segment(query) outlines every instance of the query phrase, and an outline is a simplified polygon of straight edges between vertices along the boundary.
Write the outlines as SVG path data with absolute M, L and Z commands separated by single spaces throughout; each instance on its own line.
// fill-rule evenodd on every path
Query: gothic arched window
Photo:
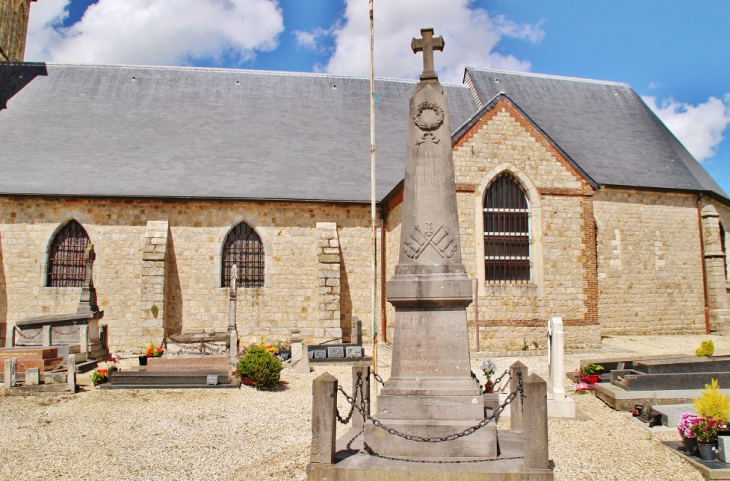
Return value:
M 264 252 L 263 245 L 259 236 L 250 226 L 243 222 L 232 229 L 225 241 L 222 256 L 222 272 L 221 287 L 229 287 L 231 266 L 235 264 L 238 270 L 237 281 L 237 287 L 264 287 Z
M 487 282 L 502 282 L 521 283 L 530 281 L 530 262 L 529 209 L 526 197 L 522 189 L 513 178 L 506 174 L 502 174 L 495 179 L 486 191 L 483 207 L 484 224 L 485 268 L 485 278 Z
M 56 235 L 51 245 L 48 262 L 47 287 L 81 287 L 86 279 L 86 272 L 85 251 L 90 241 L 85 229 L 76 221 L 71 219 Z

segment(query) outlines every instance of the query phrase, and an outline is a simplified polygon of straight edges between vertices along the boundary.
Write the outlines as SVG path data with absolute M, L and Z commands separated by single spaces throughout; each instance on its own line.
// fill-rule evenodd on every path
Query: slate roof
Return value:
M 370 202 L 370 154 L 369 79 L 338 76 L 220 69 L 34 64 L 0 64 L 0 194 L 311 200 Z M 376 137 L 377 195 L 380 200 L 402 180 L 404 173 L 408 103 L 415 81 L 377 80 Z M 447 86 L 452 126 L 458 126 L 476 111 L 474 99 L 466 86 Z
M 496 96 L 504 94 L 517 105 L 596 183 L 604 185 L 712 192 L 727 199 L 727 195 L 628 85 L 620 83 L 501 71 L 467 68 L 464 76 L 469 76 L 481 104 L 485 106 Z
M 198 68 L 66 65 L 20 63 L 0 66 L 0 194 L 73 196 L 301 200 L 370 202 L 369 80 L 332 75 Z M 468 68 L 481 105 L 503 92 L 582 170 L 598 184 L 713 192 L 728 197 L 626 84 Z M 415 81 L 378 79 L 375 90 L 380 103 L 376 109 L 377 198 L 381 200 L 404 179 L 408 101 Z M 446 85 L 452 132 L 482 114 L 468 86 Z

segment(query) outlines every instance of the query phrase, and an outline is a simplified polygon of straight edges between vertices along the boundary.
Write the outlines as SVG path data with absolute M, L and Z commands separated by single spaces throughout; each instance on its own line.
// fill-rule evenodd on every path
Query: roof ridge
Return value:
M 631 88 L 631 87 L 628 83 L 593 79 L 589 79 L 574 77 L 563 76 L 547 74 L 542 74 L 530 72 L 525 72 L 505 70 L 470 67 L 466 67 L 466 70 L 497 73 L 531 77 L 545 78 L 595 84 L 612 85 L 621 86 Z
M 179 71 L 216 72 L 236 74 L 282 76 L 346 79 L 363 80 L 369 80 L 369 77 L 364 77 L 352 75 L 343 75 L 319 72 L 303 72 L 253 69 L 214 67 L 174 66 L 137 65 L 125 64 L 116 64 L 48 63 L 43 64 L 55 67 L 69 67 L 122 69 L 163 70 Z M 375 77 L 375 81 L 399 82 L 413 84 L 417 84 L 419 80 L 411 79 L 402 79 L 390 77 Z M 463 84 L 453 83 L 441 83 L 451 87 L 464 87 Z M 22 65 L 25 63 L 17 63 L 17 65 Z

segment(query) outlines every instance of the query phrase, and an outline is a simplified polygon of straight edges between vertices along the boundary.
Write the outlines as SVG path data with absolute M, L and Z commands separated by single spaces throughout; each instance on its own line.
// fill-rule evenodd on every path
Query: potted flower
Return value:
M 692 432 L 692 427 L 696 424 L 700 422 L 701 418 L 688 412 L 683 412 L 677 424 L 678 430 L 685 448 L 685 452 L 689 455 L 696 455 L 698 447 L 696 436 Z
M 290 341 L 286 340 L 287 341 L 277 340 L 274 346 L 278 349 L 278 354 L 277 356 L 282 362 L 288 360 L 291 356 L 291 352 Z
M 110 357 L 105 360 L 105 364 L 104 368 L 108 370 L 110 375 L 114 372 L 115 372 L 121 369 L 118 368 L 118 359 L 114 357 Z
M 146 353 L 146 357 L 160 357 L 163 355 L 164 351 L 162 347 L 155 347 L 155 346 L 154 342 L 151 342 L 149 347 L 147 348 Z
M 599 380 L 599 372 L 603 371 L 604 367 L 600 365 L 592 363 L 589 363 L 584 367 L 580 369 L 580 376 L 581 374 L 580 382 L 587 382 L 591 384 L 596 384 Z M 587 380 L 584 380 L 583 376 L 587 376 Z
M 109 372 L 107 369 L 97 368 L 92 372 L 91 376 L 91 380 L 95 386 L 97 386 L 108 381 L 109 376 Z
M 491 360 L 487 360 L 482 363 L 480 367 L 482 370 L 487 380 L 484 387 L 485 392 L 489 393 L 493 392 L 494 385 L 491 378 L 495 373 L 498 368 L 495 362 Z
M 691 431 L 696 438 L 698 444 L 698 448 L 701 459 L 706 460 L 713 460 L 715 457 L 715 445 L 717 441 L 717 429 L 721 422 L 715 419 L 711 418 L 702 418 L 695 424 L 691 427 Z

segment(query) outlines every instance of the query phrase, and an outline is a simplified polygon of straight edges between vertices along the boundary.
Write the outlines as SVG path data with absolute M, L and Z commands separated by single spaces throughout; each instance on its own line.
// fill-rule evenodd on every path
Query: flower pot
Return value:
M 487 393 L 492 393 L 494 389 L 494 385 L 492 381 L 491 380 L 487 380 L 487 382 L 484 386 L 484 392 Z
M 589 377 L 588 375 L 580 374 L 579 377 L 579 381 L 582 383 L 589 383 Z
M 698 445 L 696 438 L 689 438 L 683 437 L 682 440 L 687 455 L 697 455 Z
M 147 356 L 146 356 L 142 355 L 144 356 L 139 356 L 138 361 L 139 359 L 139 365 L 142 366 L 146 366 L 147 364 Z
M 715 460 L 715 453 L 714 449 L 716 444 L 708 444 L 698 443 L 698 448 L 701 459 L 706 460 Z
M 590 375 L 588 376 L 588 380 L 589 384 L 595 384 L 599 382 L 599 375 L 595 374 L 597 375 Z

